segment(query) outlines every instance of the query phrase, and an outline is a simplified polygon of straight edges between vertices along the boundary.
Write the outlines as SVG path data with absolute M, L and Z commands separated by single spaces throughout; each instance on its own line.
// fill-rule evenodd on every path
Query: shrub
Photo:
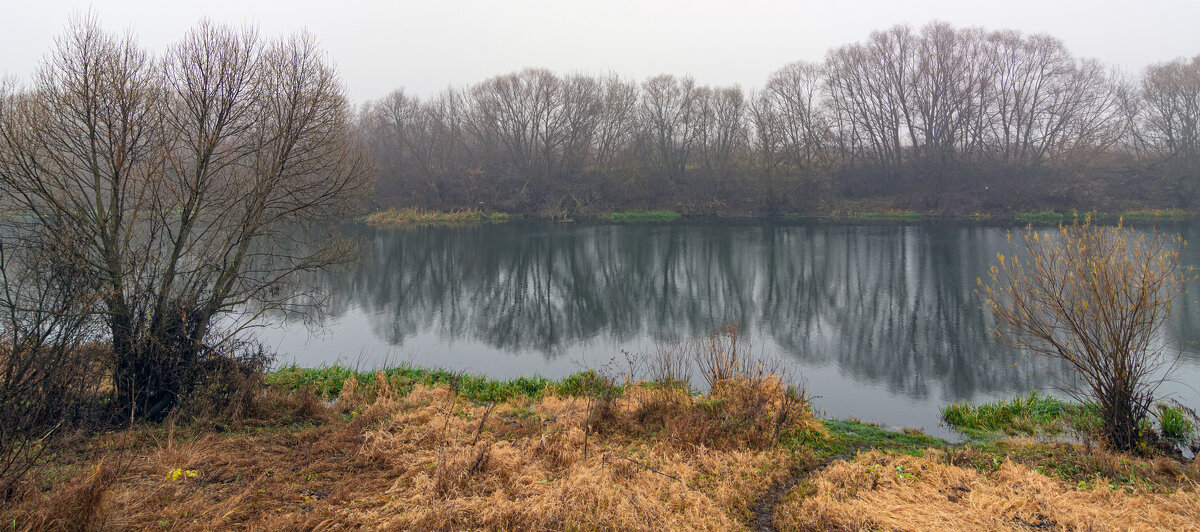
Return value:
M 1097 227 L 1086 216 L 1083 222 L 1060 227 L 1056 233 L 1025 230 L 1023 256 L 999 254 L 989 273 L 990 283 L 979 282 L 985 303 L 997 320 L 996 333 L 1017 346 L 1069 364 L 1081 378 L 1082 386 L 1069 389 L 1083 402 L 1095 402 L 1103 422 L 1103 439 L 1117 450 L 1134 450 L 1159 384 L 1169 377 L 1176 355 L 1153 340 L 1167 318 L 1172 300 L 1182 292 L 1185 281 L 1193 277 L 1192 268 L 1182 268 L 1179 263 L 1182 238 L 1158 234 L 1136 234 L 1123 226 Z
M 265 374 L 275 357 L 260 344 L 246 341 L 237 341 L 218 349 L 209 350 L 197 364 L 193 371 L 179 406 L 179 414 L 185 419 L 205 418 L 215 422 L 236 422 L 255 415 L 259 397 L 263 391 Z
M 80 417 L 79 412 L 96 393 L 101 372 L 98 363 L 108 352 L 88 343 L 96 339 L 97 321 L 87 313 L 94 300 L 79 263 L 51 260 L 62 247 L 71 245 L 63 233 L 48 232 L 31 239 L 0 241 L 0 502 L 7 498 L 16 484 L 41 457 L 46 448 L 63 429 L 70 426 Z

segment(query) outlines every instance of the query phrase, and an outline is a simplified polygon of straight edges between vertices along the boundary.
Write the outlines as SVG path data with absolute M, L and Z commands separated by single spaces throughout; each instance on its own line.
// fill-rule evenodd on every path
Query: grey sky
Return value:
M 1150 63 L 1200 54 L 1200 2 L 1183 0 L 1109 1 L 1017 0 L 982 2 L 940 0 L 802 1 L 585 1 L 563 0 L 497 1 L 436 0 L 416 1 L 207 0 L 199 2 L 173 2 L 164 0 L 86 1 L 48 0 L 0 0 L 0 71 L 26 81 L 72 13 L 92 8 L 111 31 L 133 30 L 143 45 L 156 52 L 164 49 L 203 16 L 229 23 L 257 25 L 265 36 L 277 36 L 305 27 L 314 33 L 337 64 L 355 102 L 377 98 L 399 86 L 424 97 L 451 85 L 461 86 L 527 66 L 543 66 L 559 72 L 613 72 L 639 80 L 658 73 L 690 74 L 703 84 L 741 84 L 745 89 L 760 86 L 769 73 L 794 60 L 820 61 L 831 47 L 865 38 L 872 31 L 903 22 L 918 27 L 934 18 L 956 25 L 1048 33 L 1062 39 L 1072 52 L 1135 72 Z

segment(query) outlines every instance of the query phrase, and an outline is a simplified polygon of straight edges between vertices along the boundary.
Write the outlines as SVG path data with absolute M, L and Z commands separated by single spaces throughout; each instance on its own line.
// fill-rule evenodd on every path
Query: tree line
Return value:
M 943 212 L 1021 208 L 1090 207 L 1130 203 L 1160 207 L 1192 207 L 1197 195 L 1197 126 L 1200 122 L 1200 56 L 1150 66 L 1138 77 L 1127 76 L 1094 60 L 1074 57 L 1060 40 L 1046 35 L 956 27 L 937 21 L 918 29 L 899 25 L 829 51 L 822 63 L 794 62 L 771 74 L 762 88 L 747 92 L 737 86 L 704 86 L 690 77 L 665 74 L 637 82 L 614 75 L 562 75 L 533 67 L 421 99 L 400 89 L 359 109 L 358 129 L 373 158 L 378 176 L 377 201 L 385 205 L 413 205 L 439 209 L 478 208 L 553 216 L 613 208 L 666 207 L 693 214 L 819 212 L 848 199 L 885 198 L 897 207 Z

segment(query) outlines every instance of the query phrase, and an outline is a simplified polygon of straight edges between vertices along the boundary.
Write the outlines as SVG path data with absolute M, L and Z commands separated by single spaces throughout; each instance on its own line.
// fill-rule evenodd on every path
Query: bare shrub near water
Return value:
M 1017 346 L 1067 363 L 1080 375 L 1083 385 L 1068 390 L 1081 400 L 1095 403 L 1099 408 L 1104 442 L 1118 450 L 1133 450 L 1142 439 L 1141 428 L 1155 399 L 1155 392 L 1178 362 L 1177 354 L 1155 339 L 1168 318 L 1172 300 L 1184 292 L 1184 283 L 1195 277 L 1192 268 L 1180 266 L 1180 250 L 1185 244 L 1179 236 L 1137 234 L 1121 225 L 1110 227 L 1096 226 L 1087 219 L 1049 233 L 1026 230 L 1023 241 L 1024 256 L 997 254 L 997 264 L 990 267 L 990 283 L 979 282 L 986 306 L 996 318 L 996 334 Z
M 190 381 L 176 410 L 178 417 L 183 420 L 203 420 L 217 424 L 236 423 L 256 416 L 262 408 L 261 396 L 265 389 L 264 377 L 275 355 L 259 343 L 251 341 L 233 341 L 205 351 L 199 359 L 194 378 Z
M 751 345 L 734 325 L 719 332 L 703 337 L 677 342 L 660 342 L 645 363 L 652 381 L 659 385 L 648 397 L 639 414 L 641 420 L 666 419 L 695 400 L 687 391 L 693 371 L 698 373 L 708 391 L 708 400 L 714 401 L 708 418 L 691 420 L 690 428 L 678 427 L 689 434 L 685 439 L 704 441 L 711 439 L 705 432 L 726 432 L 759 444 L 777 443 L 785 426 L 798 417 L 811 417 L 810 403 L 802 387 L 792 383 L 782 359 L 754 353 Z M 686 393 L 676 393 L 681 387 Z
M 651 381 L 671 386 L 679 386 L 685 388 L 690 387 L 691 374 L 691 357 L 686 343 L 676 342 L 658 342 L 653 352 L 646 356 L 645 365 L 648 377 Z
M 107 351 L 97 345 L 84 345 L 95 338 L 97 324 L 86 311 L 96 296 L 88 288 L 75 265 L 45 260 L 57 249 L 70 244 L 52 234 L 42 234 L 20 241 L 0 240 L 0 507 L 11 494 L 28 469 L 36 464 L 48 446 L 64 429 L 72 428 L 81 416 L 78 410 L 87 407 L 86 400 L 98 394 L 97 362 Z

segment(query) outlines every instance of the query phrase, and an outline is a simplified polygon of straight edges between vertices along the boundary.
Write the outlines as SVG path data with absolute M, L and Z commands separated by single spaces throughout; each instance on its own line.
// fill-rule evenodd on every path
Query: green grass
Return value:
M 1128 211 L 1107 215 L 1111 218 L 1119 218 L 1127 221 L 1183 221 L 1188 219 L 1187 213 L 1181 209 L 1155 209 L 1153 210 L 1140 210 Z
M 1014 219 L 1027 224 L 1038 225 L 1055 225 L 1069 223 L 1074 220 L 1081 220 L 1085 217 L 1089 217 L 1094 222 L 1105 224 L 1115 224 L 1121 221 L 1128 222 L 1156 222 L 1160 221 L 1175 222 L 1187 220 L 1189 215 L 1181 209 L 1143 209 L 1108 213 L 1095 211 L 1087 212 L 1081 212 L 1074 210 L 1062 213 L 1052 210 L 1034 211 L 1020 211 L 1013 214 Z
M 1182 407 L 1159 403 L 1157 407 L 1157 415 L 1161 433 L 1165 438 L 1178 441 L 1188 439 L 1196 435 L 1196 426 L 1195 422 Z
M 1064 222 L 1066 215 L 1052 210 L 1044 210 L 1042 211 L 1027 211 L 1015 212 L 1013 216 L 1016 220 L 1027 224 L 1038 225 L 1057 225 Z
M 1127 454 L 1111 454 L 1066 442 L 1043 442 L 1032 444 L 1003 439 L 984 442 L 970 442 L 958 447 L 952 460 L 955 465 L 972 467 L 984 474 L 995 473 L 1006 461 L 1021 464 L 1044 475 L 1059 478 L 1080 490 L 1104 487 L 1111 489 L 1138 489 L 1168 493 L 1189 485 L 1196 474 L 1182 468 L 1174 473 L 1157 472 L 1152 460 Z
M 671 222 L 680 218 L 680 214 L 667 210 L 654 210 L 650 211 L 621 211 L 599 215 L 599 219 L 606 222 L 615 223 L 662 223 Z
M 1098 426 L 1098 414 L 1093 406 L 1065 401 L 1031 392 L 1028 396 L 1017 396 L 1012 399 L 974 405 L 963 403 L 945 406 L 942 410 L 942 418 L 953 428 L 971 436 L 985 436 L 991 434 L 1004 434 L 1013 435 L 1058 434 L 1069 428 L 1081 429 Z
M 901 210 L 891 210 L 880 212 L 858 211 L 848 212 L 847 217 L 851 219 L 869 221 L 919 221 L 925 218 L 924 214 L 913 211 Z
M 852 457 L 857 450 L 872 449 L 885 450 L 919 455 L 929 448 L 940 448 L 950 445 L 946 441 L 915 430 L 889 431 L 881 426 L 852 420 L 821 420 L 829 432 L 828 438 L 807 433 L 790 442 L 794 447 L 798 446 L 809 449 L 819 456 L 832 457 Z
M 455 372 L 447 370 L 418 368 L 407 365 L 371 371 L 359 371 L 344 366 L 336 365 L 316 368 L 284 367 L 269 373 L 266 379 L 268 384 L 294 390 L 307 389 L 324 398 L 335 398 L 341 394 L 343 385 L 351 376 L 359 383 L 358 392 L 369 396 L 374 395 L 379 378 L 386 380 L 390 387 L 405 395 L 417 385 L 435 386 L 448 385 L 466 398 L 478 403 L 501 402 L 513 397 L 523 396 L 538 400 L 548 389 L 563 395 L 580 396 L 591 394 L 612 395 L 621 393 L 621 388 L 611 383 L 592 370 L 587 370 L 556 380 L 538 376 L 524 376 L 511 379 L 494 379 L 478 375 Z
M 509 222 L 512 218 L 509 214 L 497 212 L 488 213 L 475 209 L 448 211 L 434 211 L 415 208 L 406 208 L 381 211 L 366 216 L 363 220 L 366 224 L 374 226 L 454 226 L 504 223 Z
M 510 222 L 513 218 L 510 214 L 501 212 L 492 212 L 487 215 L 487 223 L 497 224 L 502 223 L 506 223 Z

